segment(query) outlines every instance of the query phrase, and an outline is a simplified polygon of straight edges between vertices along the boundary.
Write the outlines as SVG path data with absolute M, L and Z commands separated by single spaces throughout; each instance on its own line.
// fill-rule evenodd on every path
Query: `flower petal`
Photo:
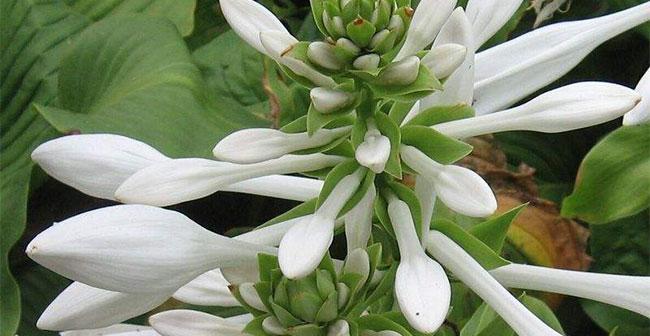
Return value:
M 422 214 L 422 231 L 423 229 L 422 236 L 428 232 L 429 228 L 433 215 L 436 198 L 435 189 L 433 184 L 425 178 L 421 176 L 417 176 L 414 190 L 419 201 Z
M 107 327 L 147 312 L 165 302 L 170 296 L 169 292 L 146 294 L 134 294 L 115 292 L 92 287 L 79 282 L 74 282 L 58 295 L 42 314 L 36 324 L 39 329 L 59 331 L 64 330 L 90 329 Z
M 587 20 L 558 23 L 541 28 L 477 54 L 476 60 L 475 103 L 476 114 L 487 114 L 509 106 L 554 81 L 565 74 L 576 65 L 588 54 L 598 46 L 607 40 L 650 19 L 650 1 L 620 12 L 609 15 Z
M 173 294 L 173 298 L 186 303 L 197 305 L 229 307 L 236 307 L 241 305 L 231 293 L 228 288 L 230 284 L 223 276 L 220 270 L 216 269 L 204 273 L 179 289 Z
M 28 244 L 26 254 L 40 264 L 66 277 L 92 286 L 109 290 L 132 293 L 171 293 L 199 275 L 211 269 L 238 265 L 243 262 L 255 260 L 258 252 L 275 253 L 274 249 L 243 242 L 217 235 L 201 227 L 182 214 L 173 211 L 142 205 L 120 205 L 98 209 L 80 214 L 57 224 L 42 232 Z
M 122 182 L 139 170 L 152 164 L 165 161 L 169 159 L 152 147 L 139 141 L 122 136 L 109 134 L 84 134 L 66 136 L 51 140 L 40 145 L 32 153 L 32 158 L 47 174 L 64 183 L 91 196 L 113 200 L 115 191 Z
M 463 62 L 444 82 L 444 90 L 436 92 L 429 96 L 421 100 L 421 109 L 425 109 L 432 106 L 466 104 L 471 106 L 473 98 L 474 72 L 474 44 L 472 28 L 462 8 L 457 8 L 451 15 L 440 31 L 440 33 L 433 44 L 433 48 L 452 43 L 466 47 L 465 58 Z
M 462 214 L 473 217 L 485 217 L 491 215 L 497 209 L 497 203 L 494 194 L 488 184 L 477 174 L 471 170 L 463 167 L 451 165 L 442 165 L 432 160 L 416 148 L 409 146 L 402 146 L 401 151 L 401 156 L 405 163 L 433 184 L 436 195 L 451 209 Z
M 62 336 L 161 336 L 156 331 L 149 327 L 145 326 L 126 324 L 118 324 L 104 328 L 79 330 L 64 331 L 59 334 Z
M 551 133 L 562 132 L 591 126 L 609 121 L 618 118 L 634 108 L 642 98 L 636 91 L 620 85 L 600 82 L 583 82 L 562 87 L 543 94 L 523 105 L 507 110 L 490 114 L 439 124 L 432 127 L 440 132 L 453 137 L 463 138 L 485 134 L 514 130 L 527 130 Z
M 378 174 L 383 172 L 390 155 L 391 144 L 389 139 L 377 132 L 377 134 L 371 135 L 366 134 L 365 139 L 357 148 L 355 152 L 355 157 L 359 164 L 368 168 Z
M 217 335 L 224 336 L 243 336 L 243 329 L 245 325 L 231 322 L 225 319 L 207 313 L 190 310 L 179 309 L 177 310 L 169 310 L 153 315 L 149 318 L 149 322 L 155 330 L 164 336 L 213 336 Z
M 467 48 L 465 46 L 455 43 L 446 43 L 432 48 L 423 58 L 422 61 L 431 71 L 436 78 L 445 78 L 452 74 L 466 59 Z
M 204 197 L 224 188 L 229 185 L 249 179 L 267 175 L 291 173 L 316 170 L 335 165 L 341 161 L 342 157 L 332 156 L 318 153 L 305 155 L 286 155 L 280 158 L 254 164 L 242 165 L 203 159 L 177 159 L 153 165 L 139 171 L 124 182 L 116 192 L 116 198 L 126 203 L 140 203 L 159 206 L 166 206 Z
M 275 31 L 286 36 L 286 38 L 295 41 L 291 44 L 298 42 L 287 30 L 273 13 L 257 2 L 250 0 L 221 0 L 219 2 L 224 16 L 233 30 L 245 41 L 260 52 L 268 55 L 259 38 L 260 32 L 265 31 Z
M 345 234 L 348 252 L 359 248 L 366 248 L 372 231 L 372 219 L 374 212 L 374 203 L 376 196 L 376 188 L 371 186 L 357 205 L 346 214 L 344 219 L 345 223 Z
M 425 245 L 433 257 L 441 263 L 459 279 L 479 296 L 511 326 L 518 335 L 535 336 L 561 336 L 532 313 L 507 290 L 496 281 L 483 267 L 452 240 L 440 232 L 436 231 L 430 231 L 425 240 Z
M 639 82 L 635 90 L 641 94 L 642 98 L 641 102 L 631 111 L 625 114 L 623 121 L 623 125 L 629 126 L 630 125 L 637 125 L 650 122 L 650 70 L 649 68 Z
M 504 286 L 509 287 L 564 294 L 598 301 L 630 310 L 650 318 L 650 276 L 632 276 L 596 273 L 563 270 L 529 265 L 515 264 L 510 264 L 490 271 L 491 275 Z
M 456 0 L 423 0 L 418 4 L 407 32 L 405 42 L 393 61 L 399 61 L 407 57 L 411 56 L 427 47 L 436 37 L 436 36 L 456 5 Z
M 475 50 L 479 49 L 481 45 L 488 41 L 493 35 L 507 23 L 521 5 L 524 0 L 469 0 L 466 7 L 467 16 L 472 25 L 474 34 Z
M 286 133 L 279 130 L 266 128 L 255 128 L 245 129 L 232 133 L 224 138 L 217 144 L 213 150 L 213 154 L 218 160 L 244 164 L 249 163 L 255 163 L 277 158 L 283 155 L 300 150 L 322 146 L 327 144 L 346 134 L 351 128 L 351 126 L 332 129 L 321 129 L 310 136 L 306 132 L 300 133 Z
M 261 177 L 246 180 L 229 185 L 221 189 L 224 191 L 238 192 L 298 201 L 307 201 L 318 196 L 322 188 L 324 181 L 311 178 L 282 175 L 269 175 Z

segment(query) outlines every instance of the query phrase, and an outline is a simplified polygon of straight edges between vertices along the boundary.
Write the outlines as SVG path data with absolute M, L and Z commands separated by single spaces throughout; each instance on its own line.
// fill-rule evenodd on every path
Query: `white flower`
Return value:
M 626 113 L 623 119 L 623 125 L 629 126 L 642 124 L 650 122 L 650 69 L 648 69 L 639 82 L 635 90 L 642 96 L 641 102 L 630 112 Z
M 345 234 L 348 251 L 354 250 L 358 248 L 365 248 L 368 244 L 372 229 L 372 219 L 374 212 L 374 202 L 377 194 L 375 186 L 371 186 L 360 201 L 344 216 L 345 228 Z
M 451 288 L 445 272 L 440 265 L 426 255 L 419 241 L 409 207 L 406 203 L 393 196 L 388 201 L 388 213 L 397 238 L 401 258 L 397 271 L 395 281 L 395 295 L 400 308 L 410 325 L 420 332 L 427 333 L 435 332 L 443 323 L 449 309 L 451 294 Z
M 421 61 L 417 56 L 410 56 L 398 61 L 396 61 L 388 65 L 379 75 L 378 80 L 384 85 L 408 85 L 414 82 L 417 78 Z
M 164 336 L 213 336 L 217 335 L 224 336 L 244 336 L 243 329 L 245 325 L 240 323 L 233 322 L 226 319 L 202 312 L 190 310 L 178 309 L 180 310 L 169 310 L 153 315 L 149 318 L 149 322 L 155 330 Z
M 310 136 L 305 132 L 299 133 L 286 133 L 278 130 L 265 128 L 258 128 L 244 129 L 233 133 L 220 140 L 213 150 L 213 155 L 219 160 L 242 164 L 255 163 L 277 158 L 282 156 L 299 150 L 317 147 L 325 145 L 350 132 L 351 126 L 346 126 L 333 129 L 321 129 Z
M 202 274 L 176 291 L 173 295 L 174 299 L 187 303 L 197 305 L 211 306 L 230 307 L 241 306 L 228 289 L 229 283 L 224 277 L 220 270 L 215 270 L 211 270 Z
M 367 120 L 367 130 L 364 136 L 364 140 L 357 148 L 355 152 L 355 157 L 359 164 L 368 168 L 378 174 L 383 172 L 390 155 L 391 147 L 390 140 L 385 136 L 381 134 L 372 120 Z
M 80 330 L 65 331 L 60 333 L 61 336 L 161 336 L 152 328 L 144 326 L 127 324 L 117 324 L 104 328 L 100 328 Z
M 456 0 L 422 0 L 419 4 L 415 11 L 406 36 L 405 42 L 394 60 L 399 61 L 405 58 L 413 55 L 427 46 L 434 40 L 440 29 L 448 17 L 456 6 Z
M 203 159 L 176 159 L 149 166 L 139 171 L 126 180 L 116 191 L 116 198 L 122 202 L 147 204 L 161 206 L 166 206 L 204 197 L 224 188 L 229 185 L 246 180 L 267 175 L 299 172 L 316 170 L 335 165 L 344 159 L 340 157 L 317 153 L 305 155 L 286 155 L 279 158 L 257 163 L 245 165 L 228 163 Z
M 562 132 L 594 125 L 609 121 L 621 116 L 635 107 L 641 99 L 640 95 L 633 90 L 616 84 L 597 82 L 583 82 L 562 87 L 543 94 L 527 103 L 511 109 L 485 115 L 438 124 L 432 127 L 440 132 L 453 137 L 464 138 L 484 134 L 514 130 L 528 130 L 551 133 Z
M 497 209 L 497 203 L 494 194 L 487 183 L 479 176 L 474 172 L 466 168 L 452 165 L 443 165 L 436 162 L 414 147 L 410 146 L 402 145 L 400 152 L 402 158 L 406 164 L 420 174 L 420 176 L 429 180 L 433 187 L 437 196 L 450 208 L 455 211 L 468 216 L 477 217 L 485 217 L 490 215 Z
M 318 265 L 326 253 L 333 239 L 333 232 L 338 214 L 360 185 L 365 172 L 360 168 L 354 173 L 341 179 L 332 191 L 330 195 L 316 211 L 313 215 L 306 218 L 289 229 L 283 237 L 279 247 L 278 260 L 283 274 L 290 279 L 301 278 L 311 273 Z
M 436 78 L 445 78 L 452 74 L 464 61 L 466 59 L 467 49 L 465 46 L 455 43 L 446 43 L 432 48 L 423 58 L 422 62 L 429 68 Z
M 507 287 L 527 289 L 557 293 L 595 300 L 627 309 L 643 315 L 650 318 L 650 276 L 632 276 L 583 272 L 548 268 L 536 266 L 516 264 L 511 264 L 491 270 L 490 273 L 503 285 Z
M 419 175 L 416 179 L 414 190 L 419 201 L 422 214 L 422 228 L 423 232 L 421 232 L 422 236 L 428 232 L 429 228 L 433 215 L 435 203 L 437 198 L 435 192 L 435 188 L 433 184 L 423 176 Z
M 540 320 L 502 286 L 476 261 L 451 239 L 437 231 L 432 231 L 425 237 L 425 246 L 432 256 L 441 263 L 459 279 L 479 296 L 507 322 L 518 335 L 535 336 L 561 336 L 559 334 Z
M 368 254 L 364 248 L 356 248 L 356 249 L 349 251 L 347 256 L 342 270 L 342 274 L 354 273 L 358 274 L 362 276 L 361 281 L 362 284 L 366 282 L 370 273 L 370 263 Z
M 625 31 L 650 20 L 650 1 L 617 13 L 587 20 L 557 23 L 533 31 L 477 54 L 476 61 L 475 101 L 474 106 L 478 114 L 486 114 L 509 106 L 564 75 L 600 44 Z
M 345 92 L 324 87 L 317 87 L 310 90 L 310 98 L 314 108 L 319 112 L 325 114 L 337 111 L 349 105 L 354 99 L 352 95 Z
M 494 35 L 497 31 L 503 27 L 522 4 L 523 0 L 469 0 L 466 7 L 467 16 L 472 26 L 474 34 L 474 49 L 477 50 Z

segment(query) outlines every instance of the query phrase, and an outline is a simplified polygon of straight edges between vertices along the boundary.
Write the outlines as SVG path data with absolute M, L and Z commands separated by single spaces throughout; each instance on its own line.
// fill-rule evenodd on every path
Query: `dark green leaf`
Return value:
M 505 213 L 469 228 L 469 233 L 479 239 L 498 254 L 501 252 L 510 225 L 519 214 L 526 206 L 528 204 L 523 204 Z
M 405 126 L 401 128 L 402 139 L 402 143 L 416 147 L 433 160 L 442 164 L 450 164 L 455 162 L 472 152 L 473 147 L 470 145 L 442 134 L 429 127 L 416 125 L 417 126 Z

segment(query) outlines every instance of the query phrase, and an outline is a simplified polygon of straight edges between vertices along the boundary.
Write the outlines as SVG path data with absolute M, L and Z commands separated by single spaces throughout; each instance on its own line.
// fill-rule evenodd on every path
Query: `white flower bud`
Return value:
M 350 331 L 349 324 L 344 320 L 338 320 L 333 324 L 329 326 L 327 332 L 327 336 L 348 336 L 350 335 Z
M 343 63 L 336 55 L 331 44 L 324 42 L 312 42 L 308 47 L 307 51 L 307 55 L 310 61 L 324 68 L 331 70 L 339 70 L 343 68 Z
M 452 74 L 464 61 L 468 49 L 462 45 L 454 43 L 448 43 L 432 48 L 431 51 L 421 60 L 432 72 L 437 78 L 445 78 Z
M 368 122 L 368 130 L 364 136 L 364 140 L 357 148 L 355 152 L 355 157 L 359 164 L 368 168 L 377 173 L 383 172 L 390 155 L 391 144 L 389 139 L 381 134 L 374 125 L 374 123 Z
M 258 310 L 266 312 L 267 308 L 266 307 L 260 298 L 255 288 L 253 283 L 247 282 L 249 283 L 244 283 L 238 286 L 238 290 L 240 295 L 244 302 L 250 306 Z
M 358 248 L 350 252 L 349 252 L 343 267 L 343 274 L 354 273 L 361 275 L 362 279 L 361 284 L 365 283 L 370 273 L 370 263 L 368 254 L 365 249 Z
M 277 318 L 273 316 L 269 316 L 262 321 L 262 327 L 265 332 L 272 335 L 285 335 L 287 331 L 280 323 L 278 319 Z
M 379 81 L 384 85 L 408 85 L 412 83 L 416 80 L 419 73 L 420 59 L 416 56 L 410 56 L 398 62 L 394 62 L 381 72 L 379 76 Z
M 356 54 L 360 53 L 361 49 L 353 42 L 350 40 L 346 38 L 339 38 L 336 42 L 336 46 L 337 46 L 344 49 L 349 52 L 356 55 Z
M 340 282 L 335 286 L 337 286 L 338 300 L 338 308 L 340 309 L 344 307 L 347 303 L 348 299 L 349 299 L 350 289 L 346 284 Z
M 354 97 L 350 94 L 342 91 L 321 87 L 311 89 L 310 96 L 313 106 L 318 112 L 325 113 L 329 113 L 334 112 L 343 108 L 350 104 Z
M 630 125 L 637 125 L 645 123 L 650 123 L 650 69 L 646 71 L 646 72 L 639 82 L 635 89 L 642 97 L 641 102 L 631 111 L 625 114 L 623 120 L 623 125 L 629 126 Z
M 390 20 L 387 28 L 391 31 L 397 31 L 400 37 L 404 30 L 404 23 L 402 18 L 398 15 L 393 15 Z
M 418 4 L 407 32 L 404 44 L 395 58 L 395 61 L 399 61 L 413 55 L 423 49 L 432 42 L 449 16 L 456 6 L 456 0 L 423 0 Z
M 376 33 L 372 38 L 370 42 L 368 47 L 371 49 L 375 48 L 381 43 L 389 36 L 390 32 L 388 29 L 384 29 L 379 32 Z
M 354 68 L 360 70 L 372 71 L 377 69 L 379 65 L 380 61 L 380 57 L 376 54 L 368 54 L 359 57 L 354 60 L 353 65 Z

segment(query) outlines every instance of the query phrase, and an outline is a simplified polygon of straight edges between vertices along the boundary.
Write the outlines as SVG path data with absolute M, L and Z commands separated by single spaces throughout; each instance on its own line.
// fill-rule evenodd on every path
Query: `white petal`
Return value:
M 165 302 L 170 296 L 170 292 L 147 294 L 132 294 L 109 291 L 92 287 L 79 282 L 74 282 L 57 296 L 44 311 L 37 322 L 37 328 L 45 330 L 68 330 L 101 328 L 110 326 L 147 312 Z
M 422 231 L 423 229 L 422 236 L 428 232 L 433 215 L 436 198 L 435 189 L 433 184 L 425 178 L 420 175 L 416 177 L 415 187 L 414 190 L 418 199 L 420 203 L 422 215 Z
M 432 106 L 466 104 L 471 106 L 473 99 L 474 71 L 474 44 L 472 28 L 462 8 L 457 8 L 451 15 L 433 44 L 433 48 L 446 44 L 452 43 L 461 45 L 467 48 L 465 59 L 461 65 L 445 80 L 443 91 L 438 91 L 427 97 L 421 100 L 421 109 L 425 109 Z
M 254 308 L 260 311 L 267 311 L 266 307 L 259 296 L 252 282 L 247 282 L 239 285 L 238 289 L 242 299 L 245 303 Z
M 224 16 L 233 30 L 245 41 L 260 52 L 268 55 L 259 38 L 260 32 L 265 31 L 275 31 L 283 35 L 288 39 L 294 41 L 293 44 L 298 42 L 287 30 L 277 18 L 270 11 L 260 4 L 251 0 L 221 0 L 219 2 Z
M 422 62 L 429 68 L 436 78 L 445 78 L 452 74 L 466 59 L 467 49 L 465 46 L 455 43 L 446 43 L 432 48 L 423 58 Z
M 426 256 L 420 244 L 409 207 L 406 203 L 400 200 L 389 200 L 388 213 L 397 238 L 401 259 L 397 271 L 395 281 L 395 295 L 400 308 L 410 325 L 420 332 L 427 333 L 433 333 L 441 326 L 445 319 L 450 306 L 451 294 L 451 288 L 445 272 L 439 264 Z
M 131 293 L 171 293 L 199 275 L 211 269 L 238 265 L 243 262 L 255 260 L 259 252 L 274 253 L 274 249 L 251 244 L 217 235 L 201 227 L 182 214 L 173 211 L 142 205 L 119 205 L 86 212 L 56 224 L 41 233 L 30 242 L 26 250 L 27 255 L 40 264 L 66 277 L 98 288 Z
M 357 148 L 355 152 L 355 157 L 359 164 L 368 168 L 378 174 L 384 171 L 385 167 L 390 155 L 391 145 L 390 141 L 387 137 L 380 134 L 369 135 L 366 133 L 365 139 Z
M 640 93 L 642 97 L 642 101 L 631 111 L 625 114 L 623 121 L 623 125 L 637 125 L 650 122 L 650 69 L 646 71 L 646 72 L 642 78 L 639 82 L 635 90 Z
M 236 266 L 230 267 L 221 268 L 221 271 L 224 277 L 230 284 L 235 285 L 239 285 L 248 282 L 256 282 L 260 280 L 259 273 L 258 262 L 249 261 L 251 262 L 242 263 Z
M 520 264 L 510 264 L 490 271 L 497 281 L 507 287 L 543 291 L 580 297 L 598 301 L 631 310 L 650 318 L 650 276 L 632 276 L 594 273 L 564 270 Z
M 139 171 L 124 182 L 116 192 L 116 198 L 126 203 L 140 203 L 161 206 L 166 206 L 204 197 L 224 188 L 229 185 L 249 179 L 267 175 L 292 173 L 316 170 L 334 165 L 342 161 L 341 157 L 325 155 L 319 153 L 304 155 L 286 155 L 280 158 L 258 163 L 246 165 L 235 164 L 203 159 L 177 159 L 153 165 Z
M 349 325 L 347 321 L 341 319 L 337 321 L 329 326 L 327 332 L 327 336 L 350 336 L 350 329 Z
M 535 336 L 559 336 L 561 335 L 544 323 L 531 312 L 509 292 L 502 286 L 477 262 L 459 246 L 454 241 L 437 231 L 431 231 L 425 240 L 426 247 L 433 257 L 441 263 L 459 279 L 479 296 L 511 326 L 518 335 Z
M 467 16 L 473 27 L 475 45 L 474 49 L 477 50 L 507 23 L 521 5 L 523 0 L 470 0 L 466 6 Z
M 259 37 L 266 54 L 272 58 L 277 62 L 285 66 L 298 75 L 306 78 L 310 80 L 317 86 L 333 88 L 338 84 L 330 77 L 323 74 L 301 60 L 291 57 L 288 52 L 298 40 L 279 31 L 263 31 L 259 33 Z
M 155 330 L 164 336 L 213 336 L 217 335 L 224 336 L 244 336 L 243 331 L 244 325 L 240 324 L 236 324 L 225 319 L 206 313 L 197 311 L 180 309 L 178 310 L 169 310 L 154 315 L 149 318 L 149 322 Z
M 65 331 L 60 333 L 61 336 L 161 336 L 156 331 L 149 327 L 145 326 L 126 324 L 117 324 L 104 328 L 77 330 Z
M 280 243 L 282 238 L 290 228 L 304 220 L 308 220 L 309 215 L 305 216 L 301 216 L 268 226 L 256 229 L 246 233 L 237 236 L 233 238 L 245 242 L 261 245 L 276 246 Z
M 497 203 L 494 194 L 488 184 L 477 174 L 469 169 L 458 166 L 450 165 L 442 165 L 432 160 L 416 148 L 409 146 L 402 146 L 401 155 L 405 163 L 415 170 L 423 177 L 428 179 L 433 184 L 437 197 L 451 209 L 462 214 L 473 217 L 485 217 L 490 215 L 497 209 Z
M 581 61 L 585 56 L 605 41 L 650 19 L 650 1 L 614 14 L 588 20 L 558 23 L 541 28 L 477 54 L 476 61 L 475 102 L 474 106 L 478 114 L 486 114 L 509 106 L 554 81 L 565 74 Z
M 390 64 L 383 70 L 381 72 L 378 79 L 383 85 L 408 85 L 412 83 L 417 79 L 420 69 L 421 60 L 416 56 L 410 56 L 398 61 L 394 62 Z
M 359 248 L 365 248 L 368 244 L 372 229 L 372 219 L 374 212 L 374 202 L 376 195 L 376 190 L 374 186 L 371 186 L 358 204 L 345 215 L 345 235 L 347 243 L 347 247 L 349 251 Z
M 264 128 L 254 128 L 241 130 L 233 133 L 227 136 L 218 143 L 213 150 L 214 157 L 219 160 L 243 164 L 250 163 L 255 163 L 277 158 L 281 156 L 295 151 L 322 146 L 327 144 L 342 136 L 352 128 L 350 126 L 333 129 L 321 129 L 310 136 L 306 133 L 286 133 L 279 130 Z
M 223 276 L 220 270 L 216 269 L 204 273 L 179 289 L 173 295 L 174 298 L 180 301 L 191 304 L 210 306 L 233 307 L 240 306 L 239 303 L 231 293 L 228 288 L 230 284 Z
M 43 143 L 32 152 L 32 158 L 47 174 L 64 183 L 91 196 L 113 200 L 115 191 L 122 182 L 137 171 L 154 163 L 161 162 L 170 159 L 146 144 L 139 141 L 122 136 L 109 134 L 85 134 L 65 136 Z
M 551 133 L 562 132 L 591 126 L 609 121 L 618 118 L 635 107 L 642 97 L 636 91 L 620 85 L 600 82 L 583 82 L 562 87 L 543 94 L 523 105 L 507 110 L 490 114 L 440 124 L 433 126 L 436 130 L 453 137 L 462 138 L 491 133 L 514 130 L 527 130 Z
M 317 87 L 310 90 L 310 98 L 314 108 L 319 112 L 325 114 L 337 111 L 350 104 L 350 102 L 354 99 L 352 95 L 346 92 L 345 92 L 324 87 Z
M 444 23 L 453 10 L 456 5 L 456 0 L 422 0 L 418 5 L 414 13 L 413 17 L 406 35 L 406 39 L 394 61 L 399 61 L 420 51 L 432 43 Z
M 222 189 L 224 191 L 238 192 L 298 201 L 307 201 L 318 196 L 322 188 L 324 182 L 317 179 L 293 176 L 279 175 L 270 175 L 242 181 L 227 186 Z
M 273 335 L 286 335 L 287 331 L 281 324 L 278 319 L 274 316 L 269 316 L 262 321 L 262 327 L 264 331 L 268 334 Z
M 365 283 L 370 273 L 370 262 L 368 254 L 364 248 L 358 248 L 349 252 L 346 258 L 345 263 L 342 270 L 343 274 L 354 273 L 362 275 L 361 284 Z

